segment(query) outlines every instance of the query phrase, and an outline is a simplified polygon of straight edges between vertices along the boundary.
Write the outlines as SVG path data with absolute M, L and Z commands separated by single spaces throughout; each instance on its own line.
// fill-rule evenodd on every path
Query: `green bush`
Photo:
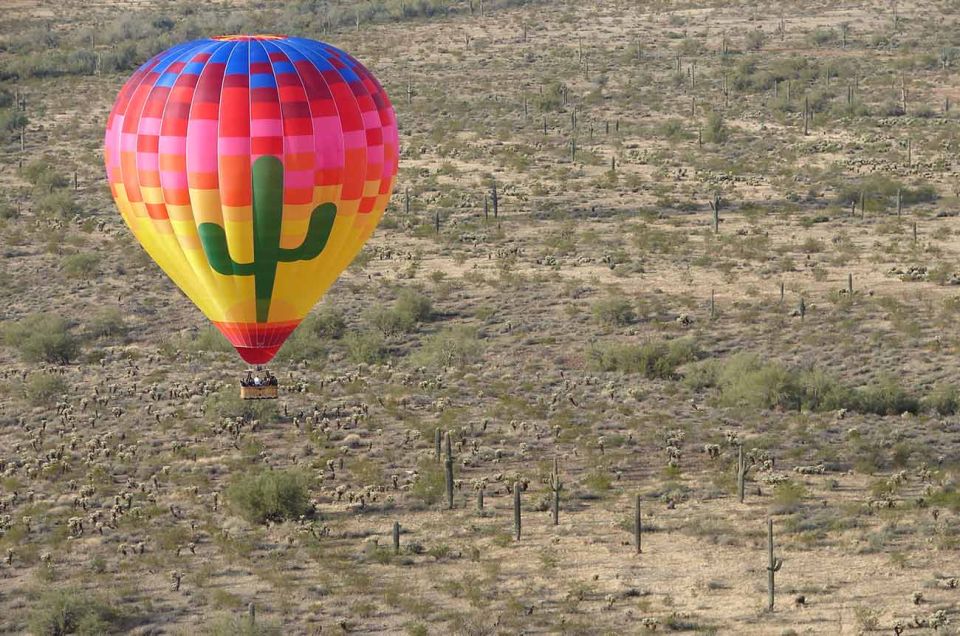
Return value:
M 616 371 L 626 373 L 639 373 L 648 378 L 673 378 L 676 374 L 676 370 L 682 365 L 695 360 L 701 353 L 694 338 L 679 338 L 671 340 L 659 340 L 637 345 L 630 344 L 614 343 L 594 346 L 588 354 L 593 367 L 600 371 Z
M 400 293 L 394 305 L 389 308 L 379 308 L 372 311 L 369 320 L 372 325 L 385 335 L 390 335 L 413 332 L 419 323 L 429 320 L 432 314 L 432 303 L 426 296 L 414 290 L 404 289 Z
M 445 478 L 444 469 L 441 463 L 428 458 L 421 460 L 418 466 L 417 477 L 411 488 L 411 495 L 429 506 L 438 503 L 445 494 Z
M 805 409 L 815 411 L 835 410 L 842 408 L 863 413 L 890 415 L 906 412 L 917 413 L 921 405 L 919 400 L 899 385 L 893 377 L 885 376 L 872 385 L 854 389 L 846 386 L 835 376 L 818 369 L 788 369 L 778 362 L 764 360 L 757 354 L 745 352 L 735 355 L 724 361 L 705 361 L 688 370 L 686 381 L 691 388 L 698 389 L 712 387 L 717 389 L 718 403 L 722 406 L 764 409 L 781 408 L 787 410 Z M 942 398 L 944 408 L 949 406 L 950 395 Z
M 160 343 L 160 348 L 166 356 L 173 356 L 180 352 L 186 351 L 196 353 L 231 353 L 235 351 L 233 347 L 223 334 L 215 327 L 211 325 L 205 325 L 192 333 L 165 339 Z
M 937 385 L 929 395 L 924 398 L 923 403 L 924 408 L 943 416 L 956 414 L 960 408 L 960 392 L 955 385 Z
M 67 321 L 61 317 L 51 314 L 36 314 L 13 324 L 4 325 L 0 334 L 5 345 L 15 347 L 19 350 L 21 357 L 28 362 L 47 362 L 61 364 L 67 364 L 79 354 L 79 344 L 70 331 Z
M 454 326 L 445 329 L 425 339 L 420 349 L 414 357 L 415 362 L 424 366 L 433 367 L 462 367 L 479 362 L 482 356 L 484 347 L 475 328 L 464 326 Z
M 348 334 L 342 339 L 347 349 L 348 358 L 355 363 L 375 364 L 381 362 L 386 358 L 387 352 L 383 337 L 380 334 L 372 332 L 353 332 Z
M 68 634 L 101 634 L 120 631 L 121 626 L 116 624 L 122 615 L 118 610 L 101 600 L 87 596 L 83 591 L 70 588 L 65 589 L 53 589 L 45 591 L 33 605 L 28 621 L 28 629 L 31 634 L 56 636 Z
M 905 412 L 916 413 L 920 411 L 920 401 L 901 386 L 894 377 L 885 374 L 874 384 L 860 389 L 856 392 L 855 403 L 851 405 L 854 409 L 864 413 L 871 413 L 879 415 L 899 415 Z
M 267 422 L 277 420 L 277 414 L 276 401 L 266 400 L 244 400 L 240 398 L 238 389 L 229 388 L 212 395 L 207 399 L 206 406 L 207 412 L 219 419 L 228 418 L 234 421 L 238 416 L 248 421 L 257 420 Z
M 50 405 L 63 396 L 67 391 L 68 386 L 63 377 L 57 374 L 41 373 L 36 373 L 29 376 L 23 387 L 24 397 L 32 404 L 36 406 Z
M 88 280 L 96 274 L 100 260 L 99 254 L 91 253 L 77 253 L 64 258 L 62 268 L 65 274 L 70 278 Z
M 296 362 L 326 359 L 327 347 L 323 337 L 318 336 L 317 317 L 310 315 L 305 318 L 293 333 L 285 342 L 277 355 L 277 359 L 281 361 L 291 361 Z
M 310 510 L 308 485 L 309 479 L 306 473 L 298 470 L 274 470 L 266 469 L 252 474 L 243 474 L 236 478 L 226 490 L 226 500 L 233 509 L 249 522 L 256 523 L 296 519 Z
M 225 616 L 215 619 L 200 629 L 201 633 L 207 636 L 280 636 L 283 632 L 277 623 L 263 620 L 259 618 L 252 624 L 247 615 L 241 616 Z
M 317 312 L 311 316 L 312 320 L 309 327 L 319 339 L 338 339 L 344 336 L 346 328 L 344 317 L 342 312 L 330 306 L 324 306 Z
M 34 200 L 34 211 L 39 214 L 53 217 L 66 218 L 71 217 L 80 212 L 80 207 L 71 192 L 64 190 L 57 190 L 40 196 Z
M 95 338 L 102 338 L 120 335 L 124 333 L 126 329 L 124 322 L 123 315 L 119 309 L 115 307 L 103 307 L 94 312 L 87 326 L 87 330 L 90 335 Z
M 703 129 L 703 140 L 708 143 L 723 144 L 728 138 L 729 132 L 723 117 L 719 113 L 711 112 L 707 117 Z
M 592 312 L 595 318 L 600 324 L 608 326 L 622 326 L 630 324 L 637 318 L 631 302 L 624 298 L 611 297 L 595 302 L 592 307 Z

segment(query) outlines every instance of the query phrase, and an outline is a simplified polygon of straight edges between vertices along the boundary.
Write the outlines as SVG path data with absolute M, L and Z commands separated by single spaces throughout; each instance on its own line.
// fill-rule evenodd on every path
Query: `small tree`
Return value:
M 719 113 L 712 112 L 707 116 L 703 131 L 703 140 L 709 143 L 722 144 L 728 139 L 729 132 L 723 118 Z
M 71 333 L 67 321 L 62 317 L 51 314 L 38 314 L 24 319 L 16 323 L 4 326 L 0 334 L 5 345 L 17 348 L 25 362 L 47 362 L 59 364 L 67 364 L 79 354 L 79 343 Z
M 257 523 L 295 519 L 307 512 L 310 506 L 307 486 L 309 481 L 306 474 L 298 470 L 271 470 L 267 469 L 256 473 L 240 475 L 226 491 L 226 497 L 231 506 L 242 516 L 250 522 Z

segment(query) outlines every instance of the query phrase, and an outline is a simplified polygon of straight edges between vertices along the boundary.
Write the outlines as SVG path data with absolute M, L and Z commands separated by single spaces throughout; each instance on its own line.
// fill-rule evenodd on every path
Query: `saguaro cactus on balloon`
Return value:
M 254 162 L 252 170 L 253 192 L 253 226 L 254 260 L 247 263 L 237 263 L 230 255 L 224 227 L 214 223 L 203 223 L 198 226 L 198 233 L 210 266 L 219 274 L 231 276 L 254 276 L 256 296 L 256 313 L 258 322 L 267 322 L 272 294 L 278 263 L 310 260 L 319 256 L 326 246 L 336 217 L 336 206 L 332 203 L 321 204 L 312 210 L 306 236 L 297 248 L 280 248 L 281 220 L 283 209 L 283 166 L 280 160 L 271 156 L 262 156 Z

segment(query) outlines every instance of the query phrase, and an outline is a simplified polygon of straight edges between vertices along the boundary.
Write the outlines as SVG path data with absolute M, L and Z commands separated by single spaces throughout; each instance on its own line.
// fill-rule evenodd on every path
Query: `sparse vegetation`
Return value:
M 825 634 L 846 631 L 949 634 L 959 620 L 955 563 L 960 544 L 957 323 L 960 312 L 960 182 L 956 179 L 958 54 L 955 3 L 693 5 L 507 0 L 208 3 L 5 3 L 0 14 L 0 590 L 0 633 L 568 633 Z M 240 400 L 237 385 L 248 366 L 137 244 L 104 188 L 103 129 L 113 98 L 138 65 L 178 42 L 219 33 L 253 32 L 318 37 L 357 56 L 387 89 L 397 114 L 400 171 L 382 224 L 268 366 L 279 379 L 278 400 Z M 342 131 L 347 146 L 361 133 L 376 147 L 385 111 L 357 84 L 344 112 L 331 82 L 336 108 L 309 94 L 311 138 L 322 144 L 320 162 L 288 157 L 320 183 L 311 196 L 342 200 L 335 227 L 373 230 L 367 208 L 387 145 L 334 171 L 328 164 L 340 146 L 317 127 L 329 116 L 361 117 Z M 230 172 L 192 173 L 186 199 L 179 198 L 170 127 L 160 134 L 159 179 L 150 170 L 129 213 L 167 235 L 151 249 L 192 251 L 200 259 L 177 276 L 203 275 L 194 223 L 220 215 L 237 230 L 249 222 L 249 208 L 205 197 L 196 185 Z M 210 115 L 203 95 L 234 90 L 232 78 L 205 72 L 186 113 Z M 263 49 L 286 100 L 308 79 L 289 81 L 282 41 Z M 193 86 L 190 62 L 170 68 L 174 87 L 164 113 L 179 113 L 176 97 Z M 158 148 L 147 121 L 121 144 L 146 156 Z M 284 247 L 306 229 L 302 209 L 284 209 Z M 292 149 L 300 106 L 283 107 L 283 149 Z M 256 88 L 251 114 L 272 109 Z M 247 301 L 240 294 L 221 308 L 231 316 Z M 285 321 L 292 308 L 275 303 L 272 317 Z M 217 126 L 218 152 L 234 142 Z M 205 163 L 190 141 L 187 164 Z

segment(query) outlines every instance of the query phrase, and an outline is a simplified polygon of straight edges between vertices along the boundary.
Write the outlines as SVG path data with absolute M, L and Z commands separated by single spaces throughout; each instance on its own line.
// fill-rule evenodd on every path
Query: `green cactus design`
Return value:
M 319 256 L 327 244 L 336 216 L 336 205 L 332 203 L 321 204 L 312 211 L 306 236 L 300 246 L 290 249 L 280 247 L 281 224 L 283 207 L 283 165 L 278 158 L 271 156 L 262 156 L 254 162 L 252 170 L 254 258 L 252 262 L 240 263 L 235 262 L 229 252 L 225 229 L 216 223 L 203 223 L 198 226 L 199 237 L 208 261 L 213 270 L 223 275 L 246 276 L 253 275 L 255 280 L 257 322 L 267 323 L 278 262 L 309 261 Z

